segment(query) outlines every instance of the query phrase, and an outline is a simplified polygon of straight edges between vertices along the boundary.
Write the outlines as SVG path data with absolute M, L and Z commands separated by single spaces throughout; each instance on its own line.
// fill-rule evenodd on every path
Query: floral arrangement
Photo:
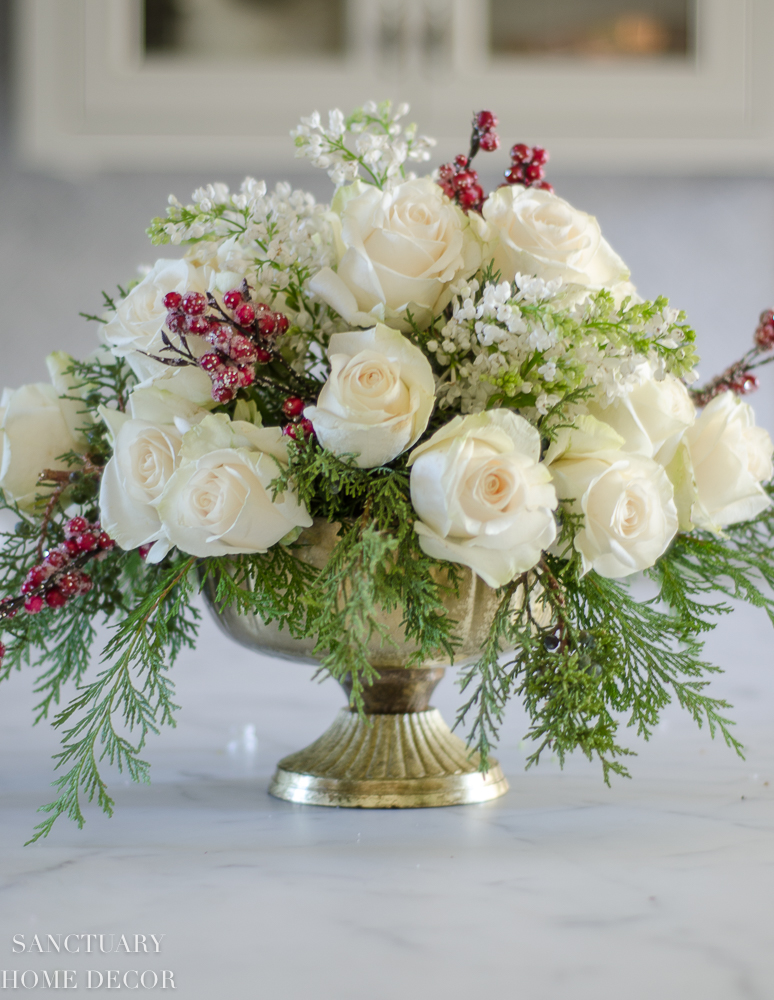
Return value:
M 146 738 L 176 716 L 170 664 L 197 639 L 197 589 L 209 580 L 220 601 L 277 623 L 296 637 L 316 636 L 323 669 L 336 678 L 351 674 L 353 707 L 375 675 L 364 650 L 380 629 L 378 609 L 402 612 L 405 635 L 417 649 L 407 666 L 455 652 L 455 623 L 444 610 L 443 597 L 469 570 L 500 594 L 499 608 L 477 661 L 462 666 L 460 719 L 485 766 L 508 698 L 522 698 L 530 718 L 531 765 L 549 748 L 561 761 L 574 749 L 601 760 L 604 777 L 626 773 L 618 730 L 622 720 L 646 738 L 672 697 L 740 753 L 722 702 L 705 691 L 715 667 L 701 659 L 702 636 L 735 597 L 774 612 L 772 441 L 741 397 L 757 386 L 754 368 L 773 359 L 774 314 L 764 312 L 749 351 L 721 375 L 698 389 L 693 331 L 664 298 L 643 302 L 595 219 L 558 197 L 545 179 L 546 150 L 517 143 L 500 187 L 486 195 L 472 161 L 499 148 L 496 117 L 486 110 L 474 115 L 469 152 L 421 177 L 406 168 L 429 159 L 433 142 L 400 122 L 408 109 L 386 103 L 305 119 L 293 133 L 298 155 L 327 170 L 336 188 L 329 206 L 283 183 L 273 191 L 248 178 L 236 194 L 220 183 L 198 189 L 187 206 L 171 196 L 166 216 L 150 223 L 152 243 L 186 247 L 182 256 L 165 256 L 115 297 L 105 296 L 98 349 L 83 362 L 58 353 L 48 359 L 52 382 L 5 392 L 0 409 L 1 500 L 16 522 L 0 553 L 5 581 L 1 678 L 26 664 L 39 666 L 37 720 L 50 718 L 63 735 L 56 794 L 32 839 L 46 834 L 62 813 L 82 824 L 84 798 L 113 810 L 102 768 L 114 763 L 136 780 L 147 780 Z M 314 518 L 338 525 L 338 543 L 322 570 L 298 557 Z M 87 674 L 99 623 L 113 627 L 95 677 Z M 651 598 L 636 601 L 626 583 L 643 572 L 655 584 Z

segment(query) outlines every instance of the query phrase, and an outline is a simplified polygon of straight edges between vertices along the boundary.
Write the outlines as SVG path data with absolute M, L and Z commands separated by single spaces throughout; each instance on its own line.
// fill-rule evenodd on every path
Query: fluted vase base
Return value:
M 280 760 L 269 790 L 273 796 L 293 802 L 325 806 L 368 808 L 403 808 L 453 805 L 488 801 L 504 794 L 509 787 L 498 763 L 491 759 L 488 772 L 479 771 L 479 754 L 471 755 L 464 742 L 452 733 L 437 709 L 426 706 L 427 700 L 414 684 L 414 701 L 406 700 L 408 674 L 425 675 L 416 681 L 437 683 L 444 670 L 418 670 L 414 671 L 386 671 L 390 675 L 377 684 L 381 701 L 373 697 L 365 710 L 372 709 L 364 718 L 349 709 L 342 709 L 329 729 L 313 744 Z M 401 684 L 391 683 L 391 678 L 400 679 Z

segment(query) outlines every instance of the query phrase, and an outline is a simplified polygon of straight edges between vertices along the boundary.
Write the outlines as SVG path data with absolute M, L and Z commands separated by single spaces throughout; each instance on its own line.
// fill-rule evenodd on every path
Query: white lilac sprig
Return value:
M 329 112 L 327 128 L 318 112 L 301 119 L 301 124 L 291 131 L 296 147 L 296 156 L 309 159 L 313 165 L 325 169 L 337 187 L 352 182 L 359 176 L 381 188 L 385 187 L 405 177 L 405 161 L 426 162 L 430 157 L 430 150 L 437 143 L 433 138 L 418 135 L 415 124 L 401 125 L 400 121 L 409 111 L 409 104 L 400 104 L 394 110 L 390 100 L 378 103 L 370 101 L 347 117 L 338 108 Z
M 585 389 L 586 395 L 608 401 L 620 396 L 642 380 L 645 371 L 657 379 L 667 373 L 691 379 L 694 362 L 693 334 L 679 311 L 670 309 L 665 299 L 630 306 L 628 300 L 617 308 L 610 293 L 581 291 L 558 280 L 547 281 L 531 276 L 516 275 L 514 283 L 471 280 L 456 287 L 448 323 L 426 345 L 440 369 L 437 392 L 442 408 L 457 407 L 463 413 L 479 412 L 499 403 L 518 408 L 533 409 L 542 416 L 563 399 Z

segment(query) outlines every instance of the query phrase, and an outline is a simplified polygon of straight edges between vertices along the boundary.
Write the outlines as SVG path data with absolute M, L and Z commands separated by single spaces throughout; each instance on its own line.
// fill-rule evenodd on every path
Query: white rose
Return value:
M 185 259 L 162 259 L 157 261 L 145 277 L 122 299 L 118 301 L 115 313 L 109 322 L 101 330 L 102 339 L 116 357 L 123 357 L 134 351 L 147 351 L 152 343 L 156 342 L 165 322 L 168 311 L 163 302 L 165 296 L 170 292 L 177 292 L 181 295 L 188 291 L 204 293 L 208 290 L 211 275 L 208 270 L 194 266 Z
M 332 203 L 333 219 L 340 218 L 340 234 L 337 240 L 338 266 L 336 272 L 325 267 L 313 277 L 309 287 L 351 324 L 370 327 L 378 319 L 408 329 L 404 321 L 407 308 L 420 324 L 442 310 L 450 299 L 449 284 L 458 277 L 475 273 L 481 261 L 480 245 L 464 213 L 445 196 L 438 185 L 427 177 L 404 182 L 388 192 L 358 181 L 338 191 Z
M 330 338 L 329 353 L 331 373 L 319 395 L 316 406 L 306 407 L 305 416 L 311 420 L 321 445 L 336 455 L 355 453 L 358 468 L 371 468 L 391 461 L 412 445 L 422 434 L 427 426 L 435 400 L 435 386 L 432 370 L 425 354 L 400 333 L 380 324 L 368 330 L 335 334 Z
M 480 414 L 455 418 L 411 454 L 411 500 L 419 519 L 415 524 L 422 550 L 432 557 L 469 566 L 486 584 L 496 589 L 533 567 L 556 536 L 553 512 L 557 502 L 549 471 L 539 462 L 541 446 L 539 432 L 521 417 L 508 410 L 495 410 Z
M 594 217 L 576 209 L 562 199 L 547 191 L 515 185 L 498 188 L 484 203 L 483 216 L 488 226 L 487 238 L 494 240 L 493 257 L 495 268 L 501 272 L 502 279 L 512 281 L 516 273 L 534 275 L 546 280 L 560 278 L 563 282 L 581 285 L 594 289 L 611 288 L 628 279 L 629 272 L 625 264 L 602 237 L 598 222 Z
M 71 467 L 58 456 L 83 449 L 84 441 L 78 430 L 90 420 L 77 401 L 59 398 L 63 392 L 78 392 L 61 374 L 62 368 L 72 359 L 60 352 L 47 358 L 49 369 L 57 385 L 38 383 L 23 386 L 15 390 L 5 389 L 0 400 L 0 488 L 22 508 L 32 507 L 37 494 L 46 493 L 38 484 L 39 475 L 44 469 L 65 470 Z
M 678 530 L 678 519 L 672 485 L 663 467 L 650 458 L 614 450 L 594 451 L 591 446 L 593 418 L 585 418 L 584 427 L 575 435 L 578 451 L 567 451 L 549 466 L 560 500 L 573 502 L 571 509 L 584 515 L 584 521 L 574 540 L 574 547 L 581 554 L 583 574 L 592 569 L 604 577 L 621 578 L 652 566 L 665 550 Z M 609 444 L 614 431 L 600 429 L 600 440 Z
M 770 506 L 770 499 L 760 484 L 772 479 L 772 440 L 766 430 L 755 426 L 755 415 L 751 406 L 743 402 L 732 392 L 724 392 L 717 396 L 706 406 L 693 426 L 687 431 L 684 439 L 686 447 L 682 454 L 687 464 L 687 475 L 692 477 L 694 489 L 693 503 L 690 518 L 696 526 L 717 532 L 724 526 L 753 518 Z
M 297 527 L 309 527 L 313 523 L 304 506 L 289 491 L 273 500 L 271 485 L 287 462 L 286 444 L 279 427 L 262 428 L 243 421 L 230 421 L 225 414 L 207 416 L 183 436 L 178 467 L 167 483 L 157 503 L 158 513 L 171 544 L 188 554 L 203 557 L 265 551 Z
M 111 434 L 114 451 L 103 472 L 100 490 L 100 514 L 102 526 L 121 547 L 127 550 L 154 543 L 148 555 L 149 562 L 160 562 L 170 549 L 170 542 L 154 505 L 176 468 L 183 434 L 191 424 L 200 421 L 208 412 L 169 393 L 154 389 L 134 390 L 130 397 L 128 414 L 101 407 L 100 413 Z
M 595 404 L 589 406 L 590 413 L 613 428 L 624 439 L 623 450 L 652 458 L 665 466 L 671 462 L 683 434 L 696 420 L 696 411 L 687 389 L 681 381 L 673 376 L 668 375 L 660 382 L 651 377 L 605 407 Z

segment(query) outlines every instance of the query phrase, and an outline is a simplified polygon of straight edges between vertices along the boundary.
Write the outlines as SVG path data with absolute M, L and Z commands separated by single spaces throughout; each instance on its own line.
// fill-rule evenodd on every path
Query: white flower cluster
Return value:
M 516 274 L 513 282 L 487 283 L 481 288 L 477 280 L 460 283 L 455 289 L 452 318 L 442 329 L 439 338 L 430 340 L 426 346 L 443 369 L 437 393 L 442 406 L 470 414 L 484 410 L 492 396 L 498 393 L 513 404 L 544 415 L 570 391 L 584 385 L 593 388 L 592 397 L 610 401 L 623 395 L 646 377 L 664 378 L 673 355 L 677 363 L 684 332 L 679 324 L 680 315 L 676 310 L 635 307 L 624 310 L 616 309 L 609 296 L 564 284 L 560 278 L 548 279 Z M 645 355 L 641 343 L 653 345 Z
M 382 185 L 402 176 L 402 167 L 407 160 L 425 162 L 430 158 L 430 150 L 435 144 L 435 140 L 425 136 L 418 136 L 414 123 L 404 126 L 398 123 L 409 111 L 409 104 L 400 104 L 393 110 L 391 102 L 377 103 L 370 101 L 348 118 L 337 108 L 329 112 L 327 129 L 323 124 L 319 112 L 301 119 L 301 124 L 291 131 L 297 147 L 297 156 L 310 159 L 313 165 L 327 170 L 328 174 L 337 186 L 352 182 L 363 172 L 366 179 L 375 180 Z

